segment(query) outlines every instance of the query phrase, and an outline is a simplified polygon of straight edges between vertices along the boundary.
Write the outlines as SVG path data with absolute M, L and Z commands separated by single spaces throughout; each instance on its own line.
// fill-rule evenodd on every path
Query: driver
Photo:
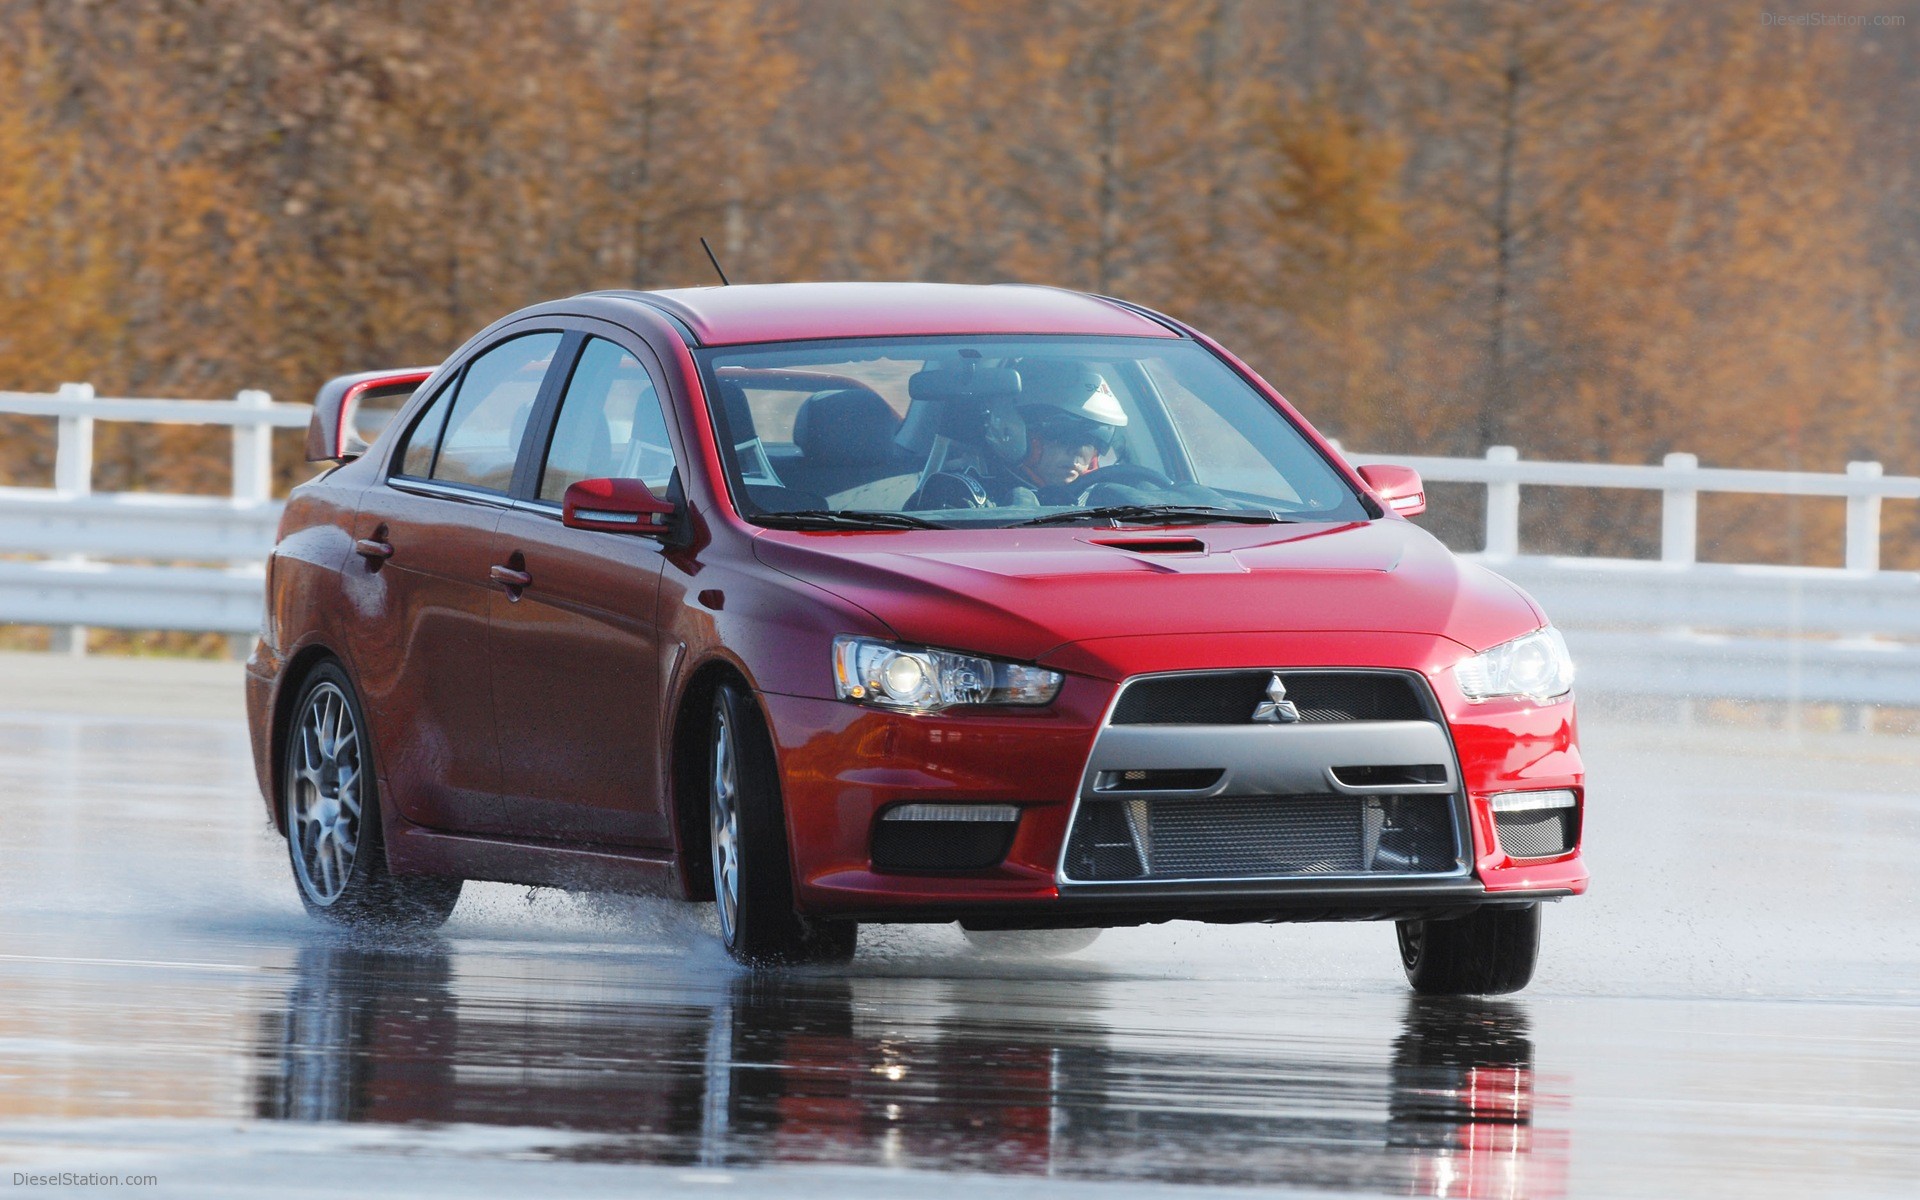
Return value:
M 1101 456 L 1111 453 L 1117 436 L 1128 420 L 1111 387 L 1098 372 L 1078 364 L 1046 364 L 1025 368 L 1026 387 L 1011 418 L 999 413 L 989 418 L 987 440 L 1002 470 L 983 480 L 993 503 L 1000 505 L 1072 504 L 1085 485 L 1080 481 L 1099 466 Z
M 1022 386 L 1016 401 L 990 408 L 977 443 L 977 462 L 956 470 L 943 471 L 931 476 L 909 503 L 909 508 L 947 508 L 1069 506 L 1078 503 L 1102 457 L 1111 453 L 1127 417 L 1110 385 L 1098 371 L 1076 362 L 1027 360 L 1018 365 Z

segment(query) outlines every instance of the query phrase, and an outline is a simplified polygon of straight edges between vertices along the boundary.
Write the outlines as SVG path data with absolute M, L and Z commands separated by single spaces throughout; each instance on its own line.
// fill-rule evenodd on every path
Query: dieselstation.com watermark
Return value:
M 157 1175 L 126 1175 L 80 1172 L 37 1173 L 16 1171 L 11 1173 L 11 1184 L 15 1187 L 151 1187 L 158 1185 Z
M 1901 14 L 1783 13 L 1761 13 L 1761 25 L 1770 27 L 1837 28 L 1901 27 L 1907 24 L 1907 17 Z

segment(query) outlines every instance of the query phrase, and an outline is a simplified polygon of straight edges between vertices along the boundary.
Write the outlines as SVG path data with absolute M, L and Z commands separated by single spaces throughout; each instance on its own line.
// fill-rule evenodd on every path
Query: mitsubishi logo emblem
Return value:
M 1266 689 L 1267 699 L 1257 705 L 1252 717 L 1253 722 L 1270 723 L 1296 723 L 1302 719 L 1294 703 L 1286 698 L 1287 694 L 1282 677 L 1274 672 Z

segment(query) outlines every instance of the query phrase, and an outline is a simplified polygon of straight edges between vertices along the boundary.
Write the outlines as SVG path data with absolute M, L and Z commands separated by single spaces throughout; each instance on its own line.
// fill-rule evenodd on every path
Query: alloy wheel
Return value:
M 715 897 L 724 940 L 730 945 L 735 941 L 740 894 L 738 765 L 735 733 L 725 706 L 715 708 L 712 769 L 710 785 L 710 836 Z
M 344 692 L 331 682 L 322 682 L 308 695 L 298 721 L 289 782 L 289 836 L 293 842 L 292 858 L 302 888 L 315 904 L 325 907 L 337 901 L 348 887 L 361 837 L 362 766 L 364 757 L 360 731 Z
M 1403 920 L 1396 923 L 1397 938 L 1403 967 L 1411 972 L 1419 963 L 1424 939 L 1424 922 L 1417 920 Z

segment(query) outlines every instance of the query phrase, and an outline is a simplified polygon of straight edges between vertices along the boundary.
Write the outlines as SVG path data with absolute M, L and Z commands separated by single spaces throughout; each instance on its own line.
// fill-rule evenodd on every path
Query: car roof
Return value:
M 810 282 L 591 293 L 639 302 L 671 314 L 702 346 L 857 337 L 1035 334 L 1101 336 L 1179 337 L 1180 332 L 1147 312 L 1113 300 L 1057 288 L 1011 284 L 980 285 L 904 282 Z

